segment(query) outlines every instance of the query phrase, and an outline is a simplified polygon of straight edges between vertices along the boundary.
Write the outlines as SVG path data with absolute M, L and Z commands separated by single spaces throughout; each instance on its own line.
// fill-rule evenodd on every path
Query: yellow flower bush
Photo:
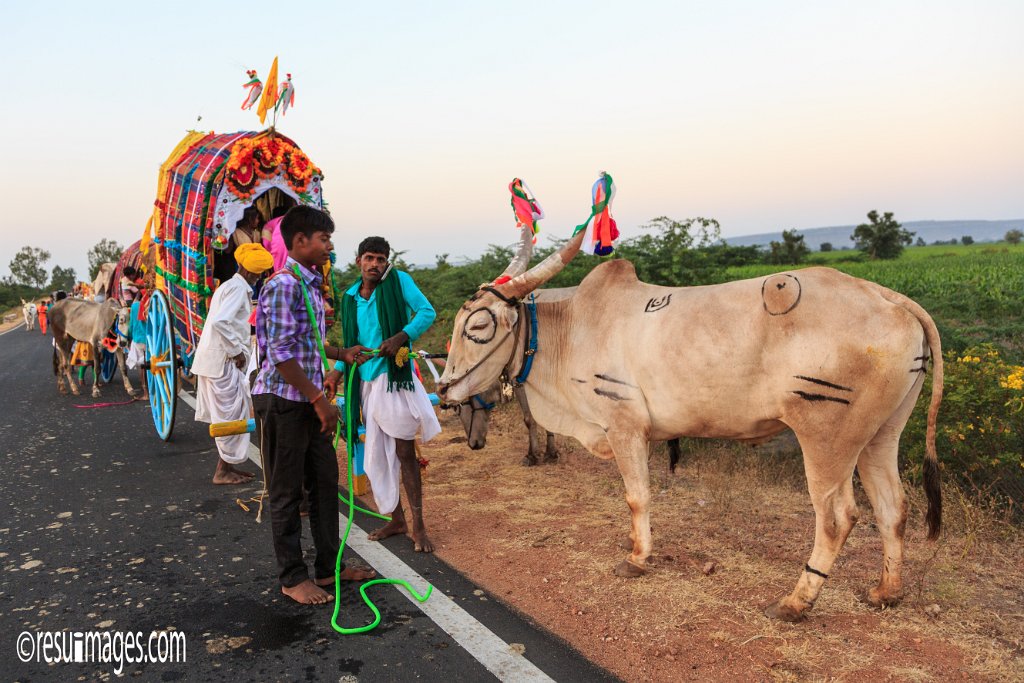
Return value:
M 937 444 L 940 461 L 948 474 L 967 479 L 979 485 L 1007 486 L 1006 491 L 1013 491 L 1024 485 L 1024 409 L 1024 366 L 1009 364 L 992 344 L 982 344 L 967 349 L 961 353 L 945 353 L 944 399 L 939 413 Z M 930 386 L 926 386 L 908 427 L 903 442 L 907 447 L 905 454 L 911 472 L 919 472 L 924 446 L 927 406 L 930 395 Z

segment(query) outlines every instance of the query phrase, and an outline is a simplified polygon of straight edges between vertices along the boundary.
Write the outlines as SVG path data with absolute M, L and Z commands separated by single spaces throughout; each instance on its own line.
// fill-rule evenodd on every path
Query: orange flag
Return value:
M 264 124 L 266 116 L 269 110 L 273 109 L 277 102 L 278 96 L 277 74 L 278 66 L 278 58 L 275 56 L 274 60 L 267 79 L 257 111 L 261 124 Z

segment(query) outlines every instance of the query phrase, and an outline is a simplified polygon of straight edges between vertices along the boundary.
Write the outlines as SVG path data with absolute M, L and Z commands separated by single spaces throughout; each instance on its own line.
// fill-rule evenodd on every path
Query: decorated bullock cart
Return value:
M 217 284 L 214 275 L 218 259 L 231 259 L 233 233 L 245 210 L 254 206 L 265 222 L 276 207 L 300 204 L 323 208 L 321 188 L 322 174 L 295 142 L 271 128 L 262 132 L 208 133 L 191 131 L 181 140 L 159 169 L 155 207 L 140 244 L 144 259 L 152 257 L 155 280 L 145 307 L 148 381 L 153 421 L 160 438 L 168 440 L 173 430 L 180 378 L 188 375 L 207 313 L 212 294 Z M 333 299 L 327 291 L 328 304 L 333 307 Z

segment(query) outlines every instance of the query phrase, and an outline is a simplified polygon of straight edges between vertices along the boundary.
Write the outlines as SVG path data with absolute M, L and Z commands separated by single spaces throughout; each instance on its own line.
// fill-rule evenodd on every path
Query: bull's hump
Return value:
M 630 261 L 623 259 L 614 259 L 600 264 L 593 269 L 581 283 L 580 287 L 589 286 L 602 287 L 638 283 L 635 267 Z

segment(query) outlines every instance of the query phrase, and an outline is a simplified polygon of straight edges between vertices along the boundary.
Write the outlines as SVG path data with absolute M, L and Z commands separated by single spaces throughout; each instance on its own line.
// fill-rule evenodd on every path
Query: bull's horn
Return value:
M 514 278 L 526 272 L 533 250 L 533 231 L 531 225 L 523 225 L 521 233 L 520 241 L 518 245 L 517 252 L 506 269 L 496 281 Z
M 580 231 L 571 238 L 557 251 L 549 256 L 545 260 L 498 288 L 502 293 L 510 298 L 514 297 L 521 298 L 532 291 L 542 286 L 561 271 L 564 267 L 577 253 L 580 249 L 586 233 L 585 229 Z

